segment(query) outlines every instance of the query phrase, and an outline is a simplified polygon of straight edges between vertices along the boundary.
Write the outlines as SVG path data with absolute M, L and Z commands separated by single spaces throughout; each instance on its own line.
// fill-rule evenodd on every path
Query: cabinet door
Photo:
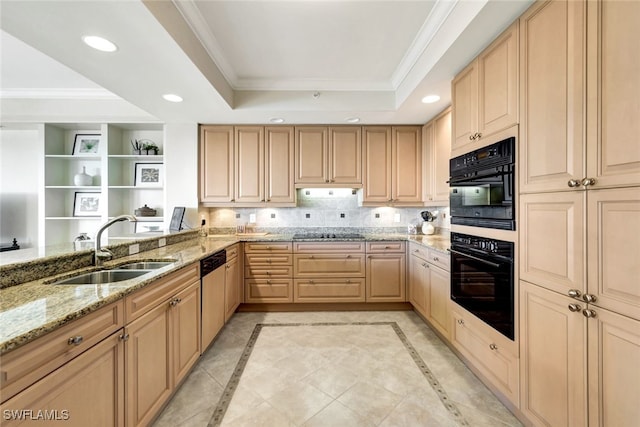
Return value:
M 640 187 L 599 190 L 587 191 L 588 279 L 588 293 L 596 296 L 595 304 L 624 315 L 640 320 L 640 286 L 638 286 L 640 274 Z
M 363 128 L 363 149 L 364 155 L 363 166 L 364 172 L 363 187 L 363 203 L 387 203 L 391 202 L 392 196 L 391 191 L 392 157 L 391 128 L 383 126 L 369 126 Z
M 522 375 L 522 388 L 521 411 L 536 425 L 567 427 L 587 425 L 586 348 L 587 321 L 580 311 L 572 311 L 568 308 L 573 305 L 573 310 L 586 307 L 583 303 L 537 286 L 520 281 L 520 311 Z
M 296 201 L 294 183 L 294 150 L 293 127 L 265 127 L 265 181 L 266 201 L 268 204 L 294 206 Z
M 596 317 L 588 320 L 588 336 L 589 348 L 588 352 L 589 394 L 589 426 L 610 426 L 631 427 L 636 425 L 640 419 L 640 370 L 637 365 L 640 360 L 640 322 L 603 309 L 595 309 Z
M 436 328 L 443 336 L 448 338 L 449 334 L 449 314 L 450 310 L 449 306 L 450 296 L 450 273 L 433 265 L 428 265 L 429 274 L 427 308 L 427 318 L 430 322 L 432 326 Z
M 232 126 L 202 126 L 200 137 L 200 202 L 231 202 L 234 198 L 234 132 Z
M 392 127 L 392 199 L 395 204 L 399 204 L 418 205 L 422 203 L 422 148 L 421 127 L 417 126 Z
M 171 350 L 172 340 L 171 331 L 170 306 L 168 302 L 160 305 L 128 325 L 125 330 L 129 335 L 129 339 L 125 343 L 126 365 L 126 426 L 137 426 L 148 425 L 172 393 L 173 385 L 172 359 Z
M 571 192 L 531 194 L 520 195 L 520 278 L 555 291 L 565 295 L 572 289 L 584 294 L 586 290 L 585 213 L 585 191 Z
M 329 183 L 328 168 L 328 129 L 325 127 L 295 127 L 295 184 L 322 184 Z
M 197 361 L 201 353 L 200 342 L 201 344 L 201 314 L 200 283 L 198 280 L 175 296 L 177 302 L 171 311 L 174 339 L 173 338 L 174 361 L 174 385 L 179 384 L 189 372 L 192 367 Z
M 432 155 L 433 161 L 430 166 L 433 186 L 433 201 L 444 202 L 449 203 L 449 161 L 451 154 L 451 110 L 448 109 L 434 120 L 434 137 L 432 149 Z
M 233 315 L 240 302 L 241 287 L 239 257 L 227 262 L 225 268 L 225 322 L 229 320 Z
M 331 183 L 355 185 L 358 186 L 362 184 L 362 154 L 361 127 L 329 127 L 329 137 L 330 169 L 329 178 Z
M 475 60 L 456 76 L 452 82 L 453 123 L 452 124 L 452 149 L 459 149 L 472 142 L 472 136 L 478 131 L 478 114 L 477 110 L 478 100 L 478 78 L 477 61 Z
M 264 190 L 264 131 L 263 127 L 251 126 L 253 127 L 235 127 L 235 201 L 238 203 L 259 203 L 265 201 Z
M 226 274 L 224 268 L 218 268 L 202 278 L 202 316 L 201 320 L 202 324 L 202 349 L 205 350 L 211 343 L 215 337 L 224 325 L 225 319 L 225 286 Z
M 366 265 L 366 302 L 402 302 L 406 301 L 406 258 L 404 254 L 376 254 L 367 256 Z
M 567 182 L 571 179 L 582 179 L 585 175 L 584 133 L 585 97 L 584 90 L 585 80 L 585 10 L 587 2 L 569 1 L 538 2 L 520 17 L 521 53 L 520 76 L 520 135 L 519 148 L 520 192 L 529 192 L 567 190 Z
M 409 301 L 419 313 L 426 318 L 427 316 L 427 297 L 426 274 L 428 273 L 427 262 L 414 255 L 411 254 L 409 264 Z
M 590 95 L 587 101 L 587 135 L 588 177 L 595 178 L 597 186 L 636 185 L 640 183 L 640 119 L 640 77 L 640 55 L 638 55 L 638 40 L 640 40 L 640 3 L 636 1 L 601 1 L 587 1 L 588 12 L 587 91 Z
M 478 56 L 478 114 L 479 132 L 481 136 L 485 137 L 500 130 L 505 129 L 518 123 L 518 33 L 518 22 L 517 20 L 487 48 Z
M 59 421 L 60 425 L 76 427 L 93 426 L 124 426 L 124 346 L 120 338 L 123 332 L 119 331 L 105 339 L 88 350 L 2 404 L 0 410 L 3 415 L 3 426 L 31 426 L 56 424 L 52 421 L 48 423 L 35 417 L 38 410 L 50 411 Z M 6 419 L 7 411 L 29 411 L 33 411 L 34 419 L 21 422 Z

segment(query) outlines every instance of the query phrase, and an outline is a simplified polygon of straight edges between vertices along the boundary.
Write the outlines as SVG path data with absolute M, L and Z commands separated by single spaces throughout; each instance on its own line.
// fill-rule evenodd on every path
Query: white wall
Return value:
M 0 243 L 6 244 L 11 242 L 16 237 L 21 248 L 38 247 L 38 195 L 39 173 L 38 167 L 42 164 L 43 148 L 40 143 L 37 129 L 22 129 L 0 128 Z
M 198 123 L 176 124 L 169 124 L 164 125 L 164 154 L 166 178 L 165 183 L 165 204 L 166 210 L 165 225 L 168 229 L 174 207 L 179 206 L 186 207 L 184 222 L 189 227 L 198 227 L 200 223 L 198 211 Z

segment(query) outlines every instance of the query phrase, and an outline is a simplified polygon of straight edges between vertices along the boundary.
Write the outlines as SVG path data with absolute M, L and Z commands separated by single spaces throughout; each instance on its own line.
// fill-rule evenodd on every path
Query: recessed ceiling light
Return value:
M 271 118 L 270 121 L 272 123 L 278 124 L 280 123 L 284 123 L 285 120 L 282 118 Z
M 422 102 L 427 104 L 430 103 L 434 103 L 440 100 L 440 96 L 436 95 L 429 95 L 422 98 Z
M 178 103 L 183 101 L 183 98 L 175 94 L 164 94 L 162 97 L 166 100 L 172 102 Z
M 360 118 L 358 117 L 350 117 L 345 120 L 349 123 L 356 123 L 360 122 Z
M 93 48 L 105 52 L 113 52 L 118 49 L 116 45 L 112 42 L 104 38 L 97 36 L 83 36 L 82 39 L 84 43 Z

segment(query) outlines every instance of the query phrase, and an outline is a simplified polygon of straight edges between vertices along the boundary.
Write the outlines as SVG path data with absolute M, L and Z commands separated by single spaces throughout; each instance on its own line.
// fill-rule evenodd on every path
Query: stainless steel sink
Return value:
M 141 262 L 136 262 L 125 264 L 119 266 L 113 267 L 112 271 L 113 270 L 152 270 L 161 268 L 174 263 L 176 261 L 139 261 Z
M 118 282 L 135 278 L 148 273 L 152 270 L 104 270 L 95 272 L 87 273 L 76 276 L 51 283 L 54 285 L 68 285 L 91 284 L 102 284 Z

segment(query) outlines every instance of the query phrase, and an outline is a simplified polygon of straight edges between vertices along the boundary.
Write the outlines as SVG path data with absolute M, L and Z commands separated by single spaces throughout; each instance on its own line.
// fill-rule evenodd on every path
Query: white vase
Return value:
M 434 234 L 435 230 L 434 226 L 429 222 L 424 222 L 422 226 L 422 233 L 426 235 L 430 235 Z
M 77 173 L 79 174 L 74 175 L 74 184 L 77 186 L 91 186 L 93 182 L 93 180 L 92 176 L 91 176 L 86 173 L 86 167 L 83 166 L 82 171 L 82 173 Z

